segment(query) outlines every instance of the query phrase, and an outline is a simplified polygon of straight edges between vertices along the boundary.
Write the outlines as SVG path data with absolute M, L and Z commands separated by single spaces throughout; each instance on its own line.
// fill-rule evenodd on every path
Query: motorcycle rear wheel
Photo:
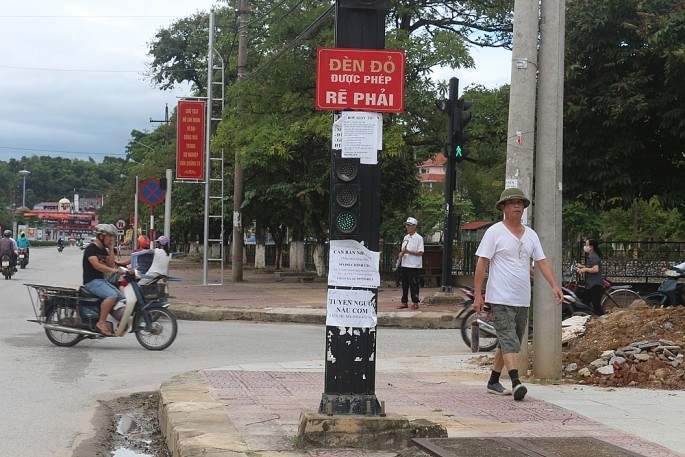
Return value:
M 85 338 L 81 335 L 74 333 L 70 333 L 53 330 L 45 329 L 46 337 L 55 345 L 61 347 L 72 347 Z M 66 319 L 76 319 L 76 310 L 72 308 L 57 307 L 53 307 L 48 313 L 46 317 L 46 323 L 57 325 L 64 325 L 63 320 Z
M 471 346 L 471 324 L 478 316 L 472 309 L 464 318 L 461 325 L 461 333 L 463 340 L 470 349 Z M 491 335 L 481 330 L 479 332 L 479 352 L 489 352 L 495 349 L 498 343 L 498 338 Z
M 138 314 L 136 318 L 136 337 L 141 346 L 149 350 L 158 351 L 164 350 L 173 343 L 177 335 L 177 322 L 174 315 L 168 310 L 164 308 L 156 308 L 148 310 L 152 323 L 150 331 L 144 330 L 145 322 L 142 315 Z
M 655 298 L 651 298 L 646 300 L 646 305 L 654 309 L 657 309 L 662 307 L 661 301 Z

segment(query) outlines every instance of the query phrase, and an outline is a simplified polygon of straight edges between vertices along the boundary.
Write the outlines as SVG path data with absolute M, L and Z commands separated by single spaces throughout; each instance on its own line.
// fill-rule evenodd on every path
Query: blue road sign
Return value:
M 144 181 L 140 186 L 139 192 L 139 196 L 140 200 L 149 205 L 152 206 L 158 205 L 164 201 L 166 191 L 162 190 L 158 179 L 151 178 Z

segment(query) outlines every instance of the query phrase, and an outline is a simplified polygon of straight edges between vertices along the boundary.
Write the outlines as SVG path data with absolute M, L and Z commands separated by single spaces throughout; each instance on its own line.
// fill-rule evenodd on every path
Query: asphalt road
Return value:
M 137 392 L 155 390 L 164 380 L 181 373 L 194 370 L 243 364 L 310 360 L 323 361 L 325 346 L 325 327 L 309 325 L 179 321 L 179 335 L 171 347 L 161 352 L 148 351 L 141 347 L 133 335 L 102 340 L 86 340 L 71 348 L 56 347 L 49 342 L 40 325 L 26 321 L 35 317 L 25 283 L 79 287 L 81 280 L 82 250 L 68 246 L 61 255 L 56 248 L 32 249 L 30 265 L 9 280 L 0 279 L 0 383 L 3 389 L 0 405 L 0 457 L 25 455 L 52 457 L 71 456 L 73 450 L 82 440 L 92 437 L 95 432 L 92 420 L 99 401 Z M 468 352 L 456 330 L 420 330 L 380 329 L 377 340 L 379 358 L 387 359 Z

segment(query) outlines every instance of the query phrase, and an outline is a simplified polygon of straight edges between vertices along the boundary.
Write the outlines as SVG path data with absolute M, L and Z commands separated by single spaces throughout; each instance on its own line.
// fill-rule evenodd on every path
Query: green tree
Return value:
M 593 208 L 618 206 L 631 209 L 635 201 L 648 201 L 655 196 L 664 208 L 683 208 L 685 189 L 680 183 L 685 163 L 682 156 L 685 119 L 683 115 L 685 56 L 682 49 L 685 42 L 685 1 L 656 0 L 608 0 L 604 1 L 576 0 L 567 4 L 564 158 L 564 195 L 567 200 L 579 200 Z

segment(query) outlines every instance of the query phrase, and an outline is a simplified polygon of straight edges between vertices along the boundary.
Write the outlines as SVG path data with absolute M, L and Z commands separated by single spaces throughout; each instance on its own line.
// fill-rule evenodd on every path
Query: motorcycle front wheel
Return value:
M 149 350 L 159 351 L 168 348 L 174 341 L 177 334 L 177 322 L 174 315 L 168 310 L 164 308 L 155 308 L 148 311 L 152 322 L 150 330 L 145 330 L 145 320 L 141 314 L 136 315 L 136 337 L 141 346 Z
M 464 318 L 461 325 L 461 335 L 466 345 L 470 348 L 471 346 L 471 339 L 472 323 L 478 316 L 472 309 Z M 498 339 L 490 334 L 481 329 L 479 331 L 479 352 L 488 352 L 494 350 L 498 343 Z
M 75 345 L 84 338 L 83 336 L 75 333 L 71 333 L 53 330 L 45 329 L 46 336 L 54 345 L 62 347 L 70 347 Z M 53 307 L 47 314 L 45 323 L 56 325 L 64 325 L 64 321 L 77 321 L 76 310 L 73 308 L 57 307 Z

